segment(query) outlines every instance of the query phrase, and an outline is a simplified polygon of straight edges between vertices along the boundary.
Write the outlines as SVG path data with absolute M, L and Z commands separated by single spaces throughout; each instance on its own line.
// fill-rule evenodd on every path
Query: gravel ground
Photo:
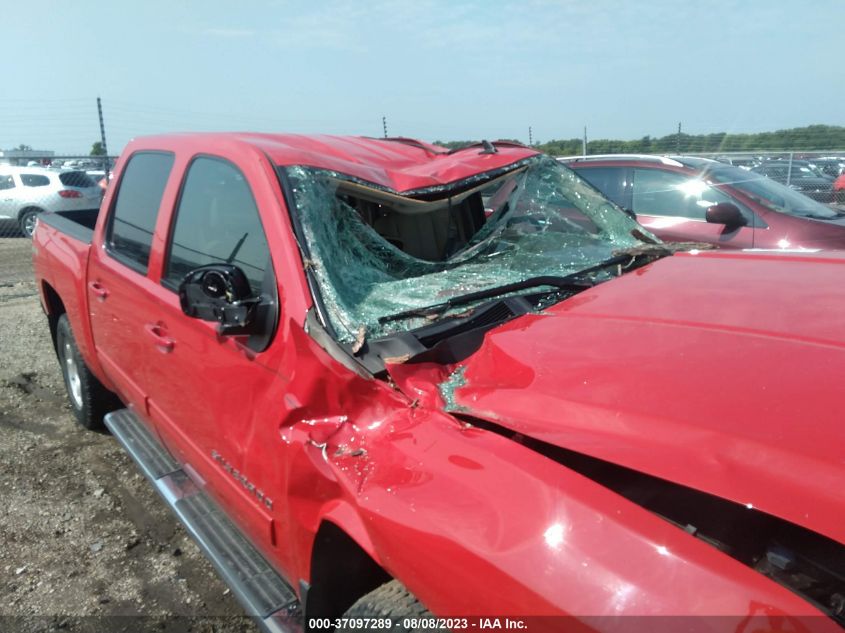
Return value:
M 232 633 L 257 631 L 189 537 L 113 438 L 107 434 L 87 431 L 75 423 L 65 396 L 64 387 L 32 279 L 30 242 L 22 238 L 0 238 L 0 492 L 0 632 L 36 631 L 135 632 L 183 631 Z

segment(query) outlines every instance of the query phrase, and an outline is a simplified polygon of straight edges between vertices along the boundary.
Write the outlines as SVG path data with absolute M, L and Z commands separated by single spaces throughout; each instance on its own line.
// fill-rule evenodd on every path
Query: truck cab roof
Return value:
M 181 149 L 237 145 L 253 148 L 263 153 L 277 166 L 300 165 L 336 171 L 401 193 L 405 193 L 458 181 L 476 174 L 495 170 L 539 154 L 536 150 L 510 142 L 485 142 L 455 150 L 408 138 L 375 138 L 358 136 L 281 134 L 231 132 L 227 133 L 191 133 L 141 137 L 133 140 L 127 148 L 127 154 L 140 149 Z

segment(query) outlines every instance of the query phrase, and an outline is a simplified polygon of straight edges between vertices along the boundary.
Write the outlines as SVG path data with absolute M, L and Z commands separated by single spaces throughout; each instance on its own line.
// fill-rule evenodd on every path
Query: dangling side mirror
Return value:
M 178 288 L 182 311 L 189 317 L 218 322 L 218 332 L 222 335 L 244 335 L 252 333 L 256 308 L 261 298 L 253 296 L 249 282 L 242 270 L 236 266 L 225 264 L 211 264 L 194 269 L 188 273 Z

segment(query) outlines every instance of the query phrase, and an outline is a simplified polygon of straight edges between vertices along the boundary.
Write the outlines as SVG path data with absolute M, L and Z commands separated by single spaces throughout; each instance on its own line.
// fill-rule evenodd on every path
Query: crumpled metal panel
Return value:
M 313 268 L 330 321 L 341 342 L 348 343 L 426 324 L 424 317 L 413 317 L 380 325 L 379 318 L 444 301 L 451 297 L 543 275 L 567 275 L 611 257 L 614 251 L 641 243 L 630 232 L 640 227 L 571 171 L 548 157 L 540 156 L 516 164 L 515 168 L 528 167 L 514 175 L 518 183 L 505 206 L 492 215 L 466 246 L 442 262 L 415 258 L 393 245 L 365 223 L 355 208 L 336 195 L 338 179 L 359 182 L 336 172 L 301 166 L 286 169 L 311 260 L 306 264 Z M 437 190 L 446 197 L 449 189 Z M 467 187 L 463 180 L 455 186 Z
M 839 402 L 845 370 L 845 338 L 841 313 L 827 307 L 841 292 L 843 266 L 841 258 L 804 258 L 785 266 L 783 256 L 743 255 L 716 252 L 671 256 L 561 302 L 541 315 L 528 315 L 490 331 L 480 349 L 463 362 L 436 374 L 423 364 L 388 368 L 398 385 L 437 407 L 425 380 L 434 380 L 444 409 L 491 421 L 522 435 L 699 490 L 773 515 L 845 544 L 845 493 L 839 484 L 845 475 L 842 451 L 845 435 Z M 790 288 L 791 301 L 783 302 L 783 288 Z

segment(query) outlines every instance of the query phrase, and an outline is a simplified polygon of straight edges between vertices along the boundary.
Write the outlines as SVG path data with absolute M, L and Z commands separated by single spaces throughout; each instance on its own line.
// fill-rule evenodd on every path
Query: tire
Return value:
M 90 430 L 98 430 L 103 428 L 103 416 L 121 406 L 115 395 L 104 387 L 92 373 L 83 360 L 70 328 L 66 314 L 62 314 L 57 321 L 56 332 L 56 350 L 71 408 L 79 424 Z
M 41 210 L 36 209 L 27 209 L 22 212 L 19 218 L 19 228 L 21 232 L 25 237 L 32 238 L 35 226 L 35 221 Z
M 435 617 L 397 580 L 393 580 L 379 587 L 361 598 L 351 606 L 343 616 L 345 618 L 363 618 L 378 619 L 391 618 L 394 624 L 389 630 L 394 632 L 399 631 L 405 633 L 420 631 L 431 633 L 447 630 L 428 627 L 424 624 L 417 627 L 404 627 L 405 619 L 431 619 Z M 385 628 L 363 628 L 362 631 L 371 631 L 375 633 L 384 633 Z

